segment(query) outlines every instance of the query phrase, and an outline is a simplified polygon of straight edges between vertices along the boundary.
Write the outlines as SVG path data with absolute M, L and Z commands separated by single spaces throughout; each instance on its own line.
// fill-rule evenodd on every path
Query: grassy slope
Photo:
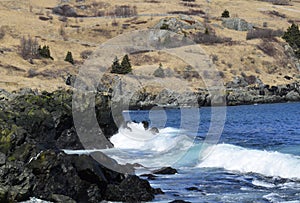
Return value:
M 69 18 L 67 23 L 61 22 L 58 16 L 52 14 L 49 8 L 56 6 L 61 1 L 35 0 L 26 1 L 20 0 L 0 1 L 0 24 L 6 32 L 4 39 L 0 39 L 0 48 L 11 49 L 0 55 L 0 88 L 14 90 L 23 87 L 52 90 L 62 87 L 67 88 L 63 79 L 68 73 L 73 74 L 77 72 L 79 66 L 83 61 L 79 54 L 85 50 L 93 51 L 103 42 L 124 32 L 151 27 L 160 20 L 162 16 L 143 16 L 136 19 L 130 18 L 116 19 L 118 26 L 110 26 L 114 19 L 108 18 L 86 18 L 82 19 Z M 215 26 L 222 24 L 218 18 L 224 9 L 229 9 L 231 16 L 242 18 L 261 27 L 263 22 L 267 22 L 270 29 L 286 29 L 289 25 L 288 20 L 299 20 L 300 2 L 292 1 L 293 6 L 275 6 L 269 3 L 252 0 L 242 0 L 238 1 L 226 0 L 216 0 L 208 4 L 204 1 L 196 0 L 195 3 L 200 7 L 195 9 L 200 9 L 208 13 L 211 19 L 211 25 L 215 24 L 214 29 L 219 36 L 230 37 L 239 44 L 235 45 L 201 45 L 208 55 L 218 55 L 218 59 L 215 63 L 217 68 L 225 74 L 224 82 L 230 81 L 235 75 L 239 75 L 243 72 L 249 75 L 256 75 L 264 82 L 270 84 L 279 84 L 292 82 L 284 79 L 285 75 L 293 76 L 295 81 L 300 72 L 294 67 L 287 68 L 289 61 L 282 57 L 283 47 L 281 39 L 273 44 L 277 51 L 274 57 L 268 56 L 256 47 L 262 40 L 246 40 L 246 32 L 234 31 Z M 49 45 L 55 61 L 47 60 L 34 60 L 34 65 L 23 59 L 18 55 L 20 40 L 24 36 L 37 37 L 41 45 Z M 164 14 L 168 12 L 178 10 L 182 11 L 190 9 L 180 4 L 180 0 L 161 0 L 157 3 L 149 3 L 143 0 L 128 0 L 126 4 L 136 6 L 139 14 Z M 185 67 L 185 63 L 163 56 L 153 53 L 154 63 L 138 63 L 134 68 L 135 74 L 151 74 L 161 61 L 165 67 L 173 69 L 181 69 Z M 72 52 L 77 65 L 73 66 L 63 61 L 68 49 Z M 286 15 L 286 19 L 267 15 L 261 11 L 275 10 Z M 113 1 L 101 0 L 107 4 L 107 10 L 111 9 L 116 5 L 124 5 L 124 1 L 118 0 Z M 50 14 L 54 19 L 50 21 L 39 21 L 39 15 L 46 16 Z M 67 41 L 58 33 L 63 25 Z M 101 2 L 97 0 L 87 0 L 81 4 L 90 5 L 94 2 Z M 278 68 L 270 74 L 270 67 L 277 64 Z M 92 8 L 81 14 L 91 14 L 96 9 Z M 34 77 L 27 77 L 31 71 L 39 73 Z M 121 27 L 125 23 L 131 24 L 126 30 Z M 197 20 L 204 22 L 203 18 L 195 16 Z M 76 5 L 75 0 L 71 0 L 71 4 Z M 181 80 L 173 78 L 176 83 Z M 196 82 L 194 86 L 200 85 Z M 147 23 L 139 23 L 143 21 Z

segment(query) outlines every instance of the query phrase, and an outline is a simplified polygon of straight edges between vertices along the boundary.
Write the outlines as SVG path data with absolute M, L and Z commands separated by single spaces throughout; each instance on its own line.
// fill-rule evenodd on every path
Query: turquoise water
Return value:
M 178 174 L 160 176 L 155 180 L 150 181 L 152 186 L 161 188 L 166 194 L 157 196 L 153 202 L 166 202 L 177 199 L 193 202 L 300 202 L 300 103 L 287 103 L 283 104 L 273 104 L 227 107 L 225 124 L 220 139 L 216 145 L 204 148 L 210 152 L 203 156 L 203 142 L 206 137 L 211 121 L 211 108 L 191 109 L 178 109 L 147 111 L 130 111 L 124 113 L 126 120 L 138 122 L 148 120 L 152 126 L 160 128 L 160 135 L 142 140 L 137 139 L 138 134 L 146 136 L 148 132 L 143 133 L 140 125 L 132 127 L 132 132 L 120 131 L 119 135 L 115 135 L 112 140 L 120 150 L 111 154 L 121 162 L 138 162 L 145 165 L 147 169 L 155 168 L 166 165 L 172 166 L 178 169 Z M 199 118 L 195 118 L 195 112 L 199 113 Z M 199 119 L 195 128 L 195 119 Z

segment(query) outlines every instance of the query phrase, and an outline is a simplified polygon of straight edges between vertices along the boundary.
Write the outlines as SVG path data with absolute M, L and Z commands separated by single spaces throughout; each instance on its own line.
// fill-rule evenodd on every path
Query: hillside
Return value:
M 242 19 L 251 24 L 254 29 L 268 29 L 285 31 L 292 22 L 299 23 L 300 1 L 288 1 L 290 5 L 274 5 L 271 1 L 241 0 L 237 1 L 225 0 L 219 0 L 207 2 L 198 0 L 193 1 L 173 0 L 130 0 L 125 2 L 120 0 L 113 1 L 101 0 L 72 0 L 58 1 L 36 0 L 25 1 L 19 0 L 6 0 L 0 2 L 0 71 L 1 75 L 0 82 L 0 87 L 9 90 L 16 90 L 25 87 L 41 90 L 47 90 L 52 91 L 59 88 L 69 88 L 65 83 L 66 76 L 76 74 L 90 53 L 94 52 L 100 44 L 123 33 L 141 29 L 153 28 L 164 18 L 168 20 L 173 17 L 182 20 L 182 14 L 188 14 L 194 20 L 202 25 L 204 29 L 184 29 L 179 33 L 192 37 L 198 32 L 203 33 L 206 28 L 210 35 L 216 36 L 220 39 L 228 39 L 223 42 L 198 43 L 217 68 L 225 84 L 231 81 L 236 77 L 253 76 L 260 79 L 264 84 L 275 85 L 291 83 L 299 80 L 299 61 L 295 60 L 286 42 L 279 37 L 264 39 L 246 39 L 247 31 L 239 31 L 226 28 L 222 22 L 221 14 L 226 8 L 230 13 L 230 17 Z M 160 52 L 150 52 L 129 56 L 132 62 L 134 75 L 147 76 L 149 80 L 154 79 L 153 73 L 158 67 L 160 63 L 171 74 L 166 78 L 169 84 L 187 83 L 194 88 L 203 86 L 200 78 L 192 76 L 184 77 L 187 66 L 185 62 Z M 20 41 L 23 37 L 37 39 L 39 44 L 49 46 L 53 59 L 24 59 L 20 54 Z M 63 5 L 69 5 L 69 13 L 65 14 L 72 17 L 66 17 L 53 13 L 53 8 Z M 74 65 L 64 61 L 67 51 L 71 51 L 75 61 Z M 117 15 L 129 15 L 126 17 L 114 17 Z M 281 4 L 286 1 L 272 1 Z

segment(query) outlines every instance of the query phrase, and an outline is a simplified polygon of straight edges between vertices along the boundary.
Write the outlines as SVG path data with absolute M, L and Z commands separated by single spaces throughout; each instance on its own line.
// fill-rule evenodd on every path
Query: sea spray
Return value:
M 258 173 L 266 176 L 286 178 L 293 179 L 300 179 L 300 157 L 289 154 L 285 154 L 277 152 L 273 152 L 243 148 L 238 146 L 227 144 L 217 144 L 214 148 L 209 156 L 202 160 L 198 167 L 205 168 L 203 167 L 208 167 L 223 168 L 227 170 L 233 171 L 237 171 L 243 173 Z

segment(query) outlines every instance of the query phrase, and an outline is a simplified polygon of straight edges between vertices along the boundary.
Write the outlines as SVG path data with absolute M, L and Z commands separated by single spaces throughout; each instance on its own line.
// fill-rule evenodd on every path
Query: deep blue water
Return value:
M 282 104 L 269 104 L 242 106 L 226 107 L 226 118 L 224 127 L 216 151 L 212 151 L 211 159 L 203 160 L 198 160 L 198 157 L 192 153 L 185 157 L 185 159 L 195 159 L 192 165 L 181 165 L 178 169 L 179 173 L 175 175 L 160 176 L 155 180 L 151 180 L 151 185 L 155 187 L 160 187 L 166 194 L 157 196 L 154 202 L 168 202 L 172 200 L 179 199 L 194 202 L 300 202 L 300 103 L 286 103 Z M 131 111 L 125 114 L 126 120 L 134 120 L 138 122 L 145 120 L 149 121 L 151 125 L 160 128 L 172 127 L 181 129 L 184 125 L 184 133 L 190 136 L 195 136 L 196 140 L 204 140 L 207 133 L 211 122 L 211 107 L 200 108 L 199 117 L 199 121 L 195 117 L 195 113 L 199 109 L 176 109 L 145 111 Z M 198 130 L 194 131 L 196 122 Z M 194 190 L 189 190 L 190 187 L 195 187 Z M 202 162 L 205 166 L 199 166 Z

